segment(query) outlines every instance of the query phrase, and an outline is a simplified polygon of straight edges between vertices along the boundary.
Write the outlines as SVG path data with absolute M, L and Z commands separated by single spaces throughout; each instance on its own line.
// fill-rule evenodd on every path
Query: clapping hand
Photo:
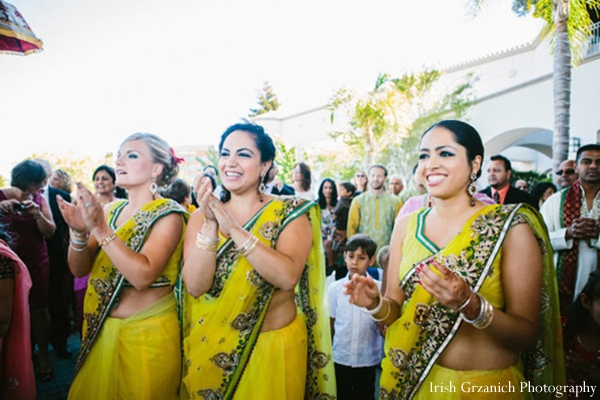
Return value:
M 57 200 L 59 208 L 63 216 L 69 227 L 79 232 L 90 231 L 94 228 L 100 226 L 104 221 L 104 213 L 101 205 L 94 195 L 84 186 L 80 183 L 77 183 L 77 191 L 76 193 L 77 205 L 66 202 L 63 198 L 57 195 Z
M 350 303 L 360 307 L 364 307 L 372 309 L 378 305 L 379 290 L 372 277 L 370 276 L 365 276 L 354 274 L 350 280 L 350 281 L 343 285 L 345 286 L 344 294 L 350 295 Z

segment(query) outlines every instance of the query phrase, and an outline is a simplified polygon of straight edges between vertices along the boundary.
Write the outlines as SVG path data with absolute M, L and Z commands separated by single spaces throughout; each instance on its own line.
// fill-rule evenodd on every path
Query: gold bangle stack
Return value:
M 482 296 L 478 293 L 474 294 L 479 298 L 480 302 L 480 310 L 479 314 L 475 319 L 471 320 L 465 317 L 465 315 L 461 313 L 461 318 L 465 321 L 471 324 L 478 329 L 484 329 L 488 327 L 491 323 L 493 319 L 494 313 L 494 309 L 492 305 Z
M 218 249 L 220 240 L 217 238 L 210 238 L 203 235 L 198 230 L 195 246 L 201 250 L 212 252 L 216 252 Z
M 117 233 L 113 232 L 109 234 L 99 243 L 99 244 L 100 247 L 104 247 L 114 240 L 116 238 L 116 234 Z
M 250 234 L 249 238 L 242 244 L 238 250 L 238 252 L 241 256 L 246 257 L 254 250 L 257 245 L 259 241 L 259 239 L 255 236 L 251 234 Z

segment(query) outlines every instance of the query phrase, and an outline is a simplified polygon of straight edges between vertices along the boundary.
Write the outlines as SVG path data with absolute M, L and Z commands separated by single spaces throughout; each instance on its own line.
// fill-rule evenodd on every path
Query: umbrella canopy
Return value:
M 42 42 L 36 37 L 23 17 L 16 7 L 2 0 L 0 0 L 0 53 L 27 55 L 42 50 Z

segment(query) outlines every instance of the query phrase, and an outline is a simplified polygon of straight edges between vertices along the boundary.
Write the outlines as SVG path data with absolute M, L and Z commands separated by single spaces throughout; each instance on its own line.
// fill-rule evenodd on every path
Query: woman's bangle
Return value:
M 386 302 L 385 301 L 383 298 L 381 302 L 384 303 L 384 301 L 387 305 L 388 303 L 387 312 L 384 317 L 380 318 L 377 318 L 373 315 L 370 316 L 373 320 L 377 322 L 381 322 L 387 319 L 390 314 L 391 310 L 391 304 L 388 302 L 390 301 Z
M 33 216 L 33 219 L 37 221 L 38 220 L 42 217 L 42 214 L 40 213 L 38 214 Z
M 85 246 L 88 244 L 89 240 L 89 239 L 86 238 L 86 239 L 82 241 L 82 240 L 77 239 L 76 237 L 73 237 L 69 240 L 74 244 L 80 246 Z
M 104 247 L 114 240 L 116 238 L 116 234 L 117 233 L 113 232 L 109 234 L 99 243 L 99 244 L 100 247 Z
M 81 239 L 85 239 L 89 237 L 89 233 L 86 231 L 81 232 L 77 231 L 72 228 L 69 229 L 70 235 L 71 237 L 75 237 Z
M 478 293 L 474 294 L 479 298 L 480 302 L 480 311 L 477 317 L 471 320 L 465 317 L 465 315 L 461 312 L 461 318 L 466 322 L 472 324 L 475 328 L 480 329 L 484 329 L 488 327 L 491 323 L 493 319 L 493 306 L 482 296 Z
M 371 315 L 377 314 L 382 308 L 383 304 L 383 300 L 381 294 L 382 293 L 378 291 L 378 300 L 379 300 L 378 304 L 374 309 L 370 310 L 368 308 L 364 307 L 360 307 L 361 311 Z
M 72 242 L 71 242 L 69 246 L 71 249 L 77 252 L 81 252 L 85 251 L 88 247 L 86 246 L 79 248 L 80 247 L 75 247 Z
M 212 252 L 216 252 L 218 249 L 220 240 L 217 238 L 210 238 L 205 236 L 198 230 L 195 246 L 201 250 Z
M 250 234 L 249 238 L 242 244 L 238 250 L 238 252 L 241 256 L 246 257 L 252 252 L 258 243 L 259 239 L 255 236 L 251 234 Z
M 473 295 L 473 294 L 472 290 L 470 294 L 468 297 L 463 303 L 462 305 L 458 307 L 457 312 L 462 312 L 462 311 L 470 302 Z

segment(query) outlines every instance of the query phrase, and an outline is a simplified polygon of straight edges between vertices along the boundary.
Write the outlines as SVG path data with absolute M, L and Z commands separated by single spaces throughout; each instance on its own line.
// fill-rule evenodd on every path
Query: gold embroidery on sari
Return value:
M 105 252 L 101 248 L 95 257 L 88 285 L 92 287 L 94 291 L 88 291 L 84 305 L 84 325 L 80 351 L 75 366 L 75 374 L 79 370 L 94 341 L 98 335 L 105 319 L 108 315 L 123 285 L 124 278 L 112 264 Z M 161 198 L 147 204 L 135 213 L 133 217 L 115 230 L 118 238 L 124 242 L 127 246 L 135 251 L 139 251 L 145 241 L 149 230 L 157 219 L 172 212 L 187 214 L 179 204 L 171 200 Z M 126 205 L 128 201 L 122 200 L 112 204 L 107 216 L 108 224 L 114 227 L 114 223 L 119 213 Z

